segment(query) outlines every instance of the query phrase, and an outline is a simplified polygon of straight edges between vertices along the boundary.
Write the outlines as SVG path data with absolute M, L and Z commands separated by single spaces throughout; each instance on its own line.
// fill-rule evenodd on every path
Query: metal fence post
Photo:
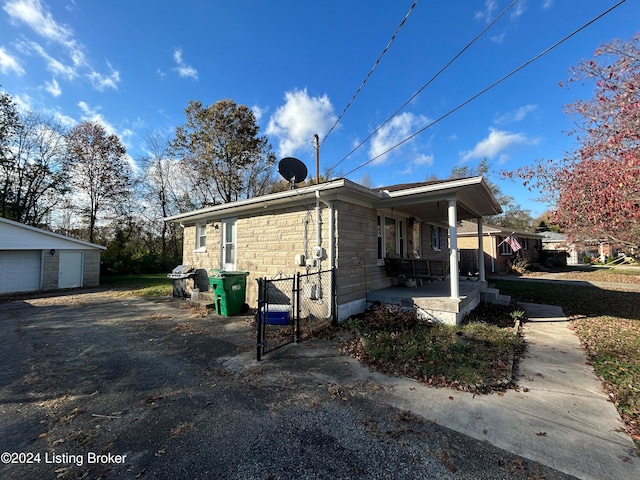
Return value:
M 332 294 L 331 303 L 331 307 L 332 325 L 338 325 L 337 310 L 337 294 L 335 274 L 336 268 L 335 266 L 330 269 L 331 296 Z
M 266 318 L 262 319 L 264 308 L 264 294 L 263 289 L 266 284 L 265 279 L 261 278 L 257 278 L 258 286 L 258 297 L 256 317 L 257 330 L 257 334 L 256 355 L 257 361 L 260 361 L 262 352 L 263 344 L 263 325 L 266 321 Z
M 301 339 L 300 324 L 300 316 L 301 312 L 300 301 L 300 288 L 301 286 L 300 277 L 301 279 L 300 272 L 297 272 L 294 280 L 295 290 L 295 306 L 294 306 L 296 338 L 296 342 L 300 343 Z

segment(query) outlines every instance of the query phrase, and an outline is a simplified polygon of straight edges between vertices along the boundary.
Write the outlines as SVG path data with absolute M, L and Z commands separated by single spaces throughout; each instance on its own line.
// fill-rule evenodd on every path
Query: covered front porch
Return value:
M 374 205 L 381 212 L 407 216 L 409 225 L 417 223 L 431 225 L 431 245 L 422 245 L 417 257 L 429 262 L 436 258 L 447 258 L 448 271 L 442 272 L 443 281 L 418 282 L 418 288 L 395 286 L 367 292 L 367 302 L 379 301 L 416 309 L 424 317 L 450 324 L 459 324 L 465 316 L 482 301 L 497 302 L 498 294 L 487 288 L 483 255 L 478 256 L 478 277 L 471 279 L 460 277 L 457 229 L 462 220 L 476 220 L 479 251 L 482 252 L 482 216 L 502 213 L 501 209 L 490 189 L 482 177 L 471 177 L 443 182 L 437 181 L 391 186 L 381 190 L 382 196 Z M 419 272 L 413 264 L 413 271 L 394 272 L 392 268 L 386 268 L 387 275 L 407 279 L 434 279 L 432 275 Z M 434 227 L 446 229 L 448 235 L 444 242 L 438 241 Z M 399 256 L 413 261 L 409 255 L 401 250 Z M 389 260 L 385 259 L 385 266 L 392 266 Z
M 367 301 L 369 305 L 379 302 L 416 310 L 418 315 L 426 319 L 453 325 L 460 324 L 465 315 L 472 311 L 481 301 L 489 301 L 494 304 L 498 297 L 494 289 L 488 289 L 486 282 L 464 279 L 458 283 L 458 298 L 451 298 L 450 281 L 439 281 L 425 282 L 414 287 L 409 287 L 402 284 L 371 291 L 367 293 Z M 508 303 L 508 298 L 499 299 Z

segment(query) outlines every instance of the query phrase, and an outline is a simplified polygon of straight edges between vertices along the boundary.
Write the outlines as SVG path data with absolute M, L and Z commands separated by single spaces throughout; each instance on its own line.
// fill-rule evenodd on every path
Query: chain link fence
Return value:
M 312 337 L 332 324 L 336 312 L 334 276 L 333 269 L 305 274 L 297 274 L 291 277 L 263 278 L 258 279 L 258 308 L 256 313 L 257 335 L 257 360 L 267 353 L 288 344 Z

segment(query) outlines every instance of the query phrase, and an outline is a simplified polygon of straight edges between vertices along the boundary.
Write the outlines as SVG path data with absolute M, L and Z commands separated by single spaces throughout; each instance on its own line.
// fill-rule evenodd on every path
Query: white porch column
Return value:
M 483 231 L 482 218 L 477 218 L 478 234 L 478 259 L 479 277 L 479 281 L 482 282 L 486 281 L 485 274 L 484 250 L 483 248 Z
M 448 218 L 450 241 L 450 282 L 451 298 L 455 299 L 459 299 L 459 272 L 458 257 L 457 234 L 457 208 L 456 199 L 448 199 Z

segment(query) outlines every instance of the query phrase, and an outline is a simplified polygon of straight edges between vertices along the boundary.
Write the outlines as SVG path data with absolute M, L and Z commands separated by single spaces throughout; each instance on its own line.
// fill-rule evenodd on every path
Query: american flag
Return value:
M 503 240 L 511 247 L 511 248 L 513 252 L 516 252 L 522 248 L 520 244 L 517 240 L 512 234 Z

